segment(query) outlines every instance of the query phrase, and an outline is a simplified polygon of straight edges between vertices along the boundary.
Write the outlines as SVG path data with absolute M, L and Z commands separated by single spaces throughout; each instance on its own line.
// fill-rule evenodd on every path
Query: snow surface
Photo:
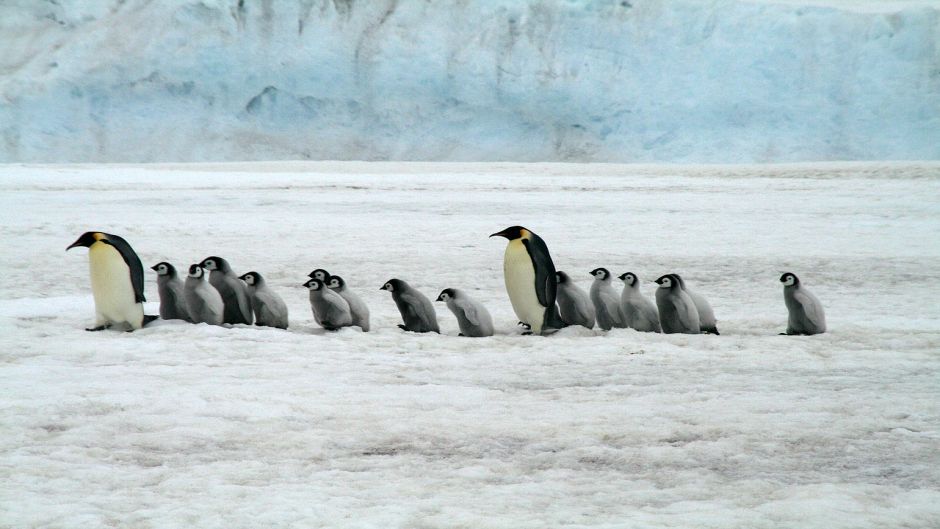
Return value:
M 188 0 L 5 0 L 0 9 L 0 162 L 84 162 L 308 159 L 497 161 L 744 162 L 837 160 L 940 159 L 940 10 L 938 1 L 550 0 L 498 1 L 298 0 L 294 1 Z
M 940 164 L 868 164 L 695 167 L 584 165 L 289 163 L 186 166 L 0 166 L 0 223 L 5 243 L 0 260 L 0 527 L 218 527 L 666 527 L 935 528 L 940 526 L 940 226 Z M 520 336 L 502 282 L 503 241 L 486 236 L 517 221 L 543 236 L 559 266 L 587 288 L 593 267 L 636 272 L 646 283 L 662 272 L 678 271 L 714 305 L 722 336 L 682 336 L 567 329 L 550 338 Z M 182 266 L 214 253 L 228 258 L 238 273 L 258 269 L 288 302 L 292 325 L 288 331 L 161 322 L 135 333 L 83 331 L 94 317 L 85 254 L 65 247 L 87 228 L 123 234 L 148 266 L 165 259 Z M 454 318 L 437 302 L 443 336 L 402 333 L 393 301 L 378 287 L 397 275 L 432 297 L 445 287 L 464 288 L 493 312 L 497 337 L 459 339 Z M 342 274 L 371 307 L 374 332 L 323 333 L 313 322 L 302 281 L 317 266 Z M 831 332 L 815 337 L 780 337 L 787 318 L 778 275 L 790 269 L 824 302 Z M 157 313 L 156 276 L 147 270 L 148 313 Z

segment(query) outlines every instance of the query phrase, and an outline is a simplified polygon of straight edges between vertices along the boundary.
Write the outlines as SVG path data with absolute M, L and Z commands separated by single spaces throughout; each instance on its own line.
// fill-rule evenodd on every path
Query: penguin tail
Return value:
M 158 317 L 160 316 L 152 315 L 144 315 L 143 319 L 142 326 L 143 327 L 147 326 L 150 323 L 160 318 Z
M 545 320 L 543 327 L 543 334 L 550 334 L 568 326 L 568 324 L 561 319 L 557 306 L 553 304 L 552 306 L 546 309 Z
M 718 331 L 716 325 L 715 327 L 705 328 L 701 329 L 703 333 L 708 334 L 720 335 L 719 331 Z

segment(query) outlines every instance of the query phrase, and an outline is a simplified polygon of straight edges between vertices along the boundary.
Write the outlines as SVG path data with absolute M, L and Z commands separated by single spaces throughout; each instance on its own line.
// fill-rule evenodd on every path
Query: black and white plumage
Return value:
M 224 317 L 224 323 L 235 324 L 251 324 L 253 320 L 251 312 L 251 308 L 246 285 L 238 277 L 225 259 L 217 256 L 212 256 L 204 259 L 200 265 L 211 272 L 209 279 L 210 283 L 214 286 L 222 297 L 225 306 Z
M 491 315 L 483 305 L 459 289 L 447 288 L 440 293 L 436 301 L 444 301 L 448 308 L 456 317 L 461 336 L 472 337 L 487 337 L 493 335 L 494 329 Z
M 209 282 L 207 271 L 199 264 L 192 264 L 189 268 L 189 272 L 184 284 L 184 297 L 190 320 L 194 323 L 206 323 L 212 325 L 223 325 L 225 305 L 223 300 L 217 289 Z
M 398 279 L 390 279 L 379 289 L 390 292 L 402 317 L 404 323 L 398 326 L 403 330 L 422 333 L 427 332 L 440 333 L 435 310 L 430 300 L 420 292 L 412 287 L 405 281 Z
M 348 303 L 352 318 L 352 325 L 357 326 L 364 332 L 370 331 L 370 312 L 367 306 L 358 295 L 349 288 L 343 278 L 337 275 L 328 275 L 329 279 L 327 284 L 330 289 L 337 293 Z
M 655 305 L 641 292 L 639 278 L 631 271 L 618 276 L 624 284 L 621 296 L 621 312 L 626 326 L 642 332 L 662 332 L 658 311 Z
M 334 330 L 352 325 L 352 317 L 348 303 L 337 293 L 329 289 L 322 280 L 313 278 L 303 284 L 309 291 L 309 299 L 315 321 L 326 330 Z
M 98 331 L 117 326 L 130 330 L 139 329 L 157 317 L 144 315 L 143 304 L 145 300 L 143 269 L 141 262 L 133 248 L 121 237 L 103 232 L 89 231 L 80 236 L 74 243 L 67 247 L 66 251 L 75 247 L 87 247 L 89 251 L 89 267 L 92 291 L 95 304 L 96 319 L 95 326 L 85 330 Z
M 786 334 L 791 335 L 812 335 L 826 332 L 826 324 L 824 310 L 818 298 L 805 288 L 795 274 L 787 272 L 782 275 L 780 279 L 784 286 L 784 298 L 788 311 L 788 323 Z
M 595 309 L 589 295 L 572 281 L 569 275 L 562 271 L 556 271 L 557 290 L 556 297 L 561 319 L 568 325 L 579 325 L 589 329 L 593 328 L 595 324 Z
M 500 236 L 506 238 L 508 242 L 504 255 L 504 276 L 507 292 L 516 315 L 522 323 L 529 326 L 531 333 L 545 335 L 553 333 L 566 326 L 560 316 L 556 305 L 557 285 L 555 275 L 555 267 L 546 244 L 538 235 L 521 226 L 512 226 L 489 236 Z
M 655 282 L 660 285 L 656 292 L 656 301 L 663 333 L 669 334 L 673 333 L 696 334 L 701 333 L 698 312 L 691 298 L 681 287 L 677 279 L 671 273 L 658 278 Z
M 615 328 L 621 328 L 625 327 L 620 305 L 620 297 L 613 288 L 611 281 L 611 275 L 606 268 L 597 268 L 591 271 L 591 275 L 595 278 L 590 289 L 590 297 L 595 309 L 597 326 L 606 331 Z
M 707 300 L 703 296 L 688 288 L 683 278 L 678 274 L 672 274 L 679 283 L 681 288 L 687 293 L 692 300 L 699 314 L 700 326 L 701 333 L 705 333 L 718 335 L 720 334 L 717 328 L 717 324 L 713 309 Z
M 254 323 L 258 326 L 266 326 L 284 329 L 288 328 L 288 309 L 282 298 L 268 286 L 266 281 L 260 273 L 252 271 L 239 277 L 247 286 L 250 305 L 254 315 Z
M 157 274 L 158 291 L 160 299 L 160 317 L 165 320 L 178 319 L 190 321 L 190 319 L 184 296 L 184 285 L 183 280 L 179 278 L 178 273 L 173 265 L 165 261 L 157 264 L 151 267 Z
M 308 278 L 318 279 L 326 284 L 328 283 L 328 279 L 332 276 L 329 272 L 321 268 L 317 268 L 308 274 Z

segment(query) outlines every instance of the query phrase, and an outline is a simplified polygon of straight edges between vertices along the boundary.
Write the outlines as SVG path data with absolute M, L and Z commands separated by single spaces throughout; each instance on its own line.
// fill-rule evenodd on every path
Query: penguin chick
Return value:
M 308 278 L 318 279 L 326 284 L 331 276 L 329 272 L 321 268 L 317 268 L 308 274 Z
M 357 326 L 364 332 L 370 331 L 370 313 L 367 306 L 358 295 L 348 288 L 344 279 L 337 275 L 328 275 L 329 279 L 328 284 L 329 288 L 340 295 L 349 305 L 352 318 L 352 325 Z
M 795 274 L 787 272 L 781 276 L 780 281 L 784 286 L 784 300 L 788 310 L 788 323 L 786 335 L 812 335 L 826 332 L 825 315 L 820 301 L 809 290 L 804 287 L 799 279 Z
M 390 292 L 402 317 L 404 324 L 400 324 L 399 328 L 408 331 L 423 333 L 428 332 L 440 333 L 434 307 L 428 298 L 401 279 L 390 279 L 379 289 Z
M 668 334 L 675 333 L 700 334 L 700 320 L 693 301 L 681 287 L 673 275 L 668 274 L 658 278 L 655 282 L 660 285 L 656 292 L 656 303 L 658 308 L 662 331 Z
M 253 319 L 246 285 L 239 279 L 225 259 L 217 256 L 212 256 L 204 259 L 200 265 L 211 272 L 209 279 L 210 283 L 217 289 L 223 300 L 225 306 L 224 315 L 224 323 L 235 324 L 251 324 Z
M 716 319 L 712 307 L 704 297 L 688 288 L 683 278 L 678 274 L 672 274 L 679 283 L 681 288 L 687 293 L 692 300 L 699 314 L 700 324 L 700 330 L 704 333 L 719 335 L 716 324 Z
M 597 324 L 602 329 L 606 331 L 612 328 L 621 328 L 625 327 L 620 307 L 620 300 L 611 283 L 611 276 L 607 268 L 597 268 L 591 271 L 591 275 L 595 278 L 590 289 L 590 297 L 595 308 Z
M 444 301 L 448 308 L 456 316 L 461 336 L 474 337 L 484 337 L 493 336 L 494 330 L 491 316 L 483 305 L 470 297 L 461 290 L 451 288 L 447 288 L 440 293 L 436 301 Z
M 208 280 L 206 270 L 198 264 L 194 264 L 189 267 L 189 273 L 184 284 L 184 297 L 190 320 L 194 323 L 206 323 L 212 325 L 219 325 L 223 324 L 225 306 L 222 298 L 217 290 Z
M 338 294 L 329 289 L 320 279 L 310 279 L 302 285 L 309 289 L 309 298 L 315 321 L 324 329 L 332 331 L 344 327 L 352 325 L 352 317 L 348 303 Z
M 555 275 L 557 284 L 557 303 L 561 318 L 567 325 L 579 325 L 589 329 L 593 328 L 595 324 L 595 308 L 587 293 L 577 286 L 565 272 L 557 271 Z
M 621 311 L 624 318 L 624 324 L 628 327 L 641 332 L 662 332 L 659 316 L 656 306 L 640 291 L 639 278 L 633 272 L 628 272 L 619 276 L 624 285 L 621 295 Z
M 184 296 L 184 287 L 183 280 L 179 278 L 177 271 L 173 265 L 165 261 L 157 264 L 151 267 L 157 274 L 158 291 L 160 299 L 160 317 L 165 320 L 176 319 L 190 321 L 189 315 Z
M 284 329 L 288 328 L 288 309 L 283 299 L 268 286 L 266 281 L 260 273 L 252 271 L 238 277 L 246 283 L 251 308 L 254 314 L 255 326 L 266 326 Z

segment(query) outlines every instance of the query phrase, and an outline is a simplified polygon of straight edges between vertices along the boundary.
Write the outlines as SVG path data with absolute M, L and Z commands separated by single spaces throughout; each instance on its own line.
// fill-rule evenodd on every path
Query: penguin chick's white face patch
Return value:
M 340 285 L 338 280 L 334 279 L 333 278 L 330 282 L 329 286 L 332 288 L 338 288 Z
M 197 278 L 201 278 L 203 275 L 203 269 L 200 267 L 196 267 L 190 271 L 189 276 L 192 277 Z
M 663 278 L 661 284 L 659 285 L 663 288 L 670 288 L 672 284 L 672 282 L 670 278 Z
M 160 275 L 165 275 L 169 272 L 168 271 L 166 266 L 161 264 L 160 266 L 159 264 L 157 271 L 159 276 Z
M 254 285 L 255 283 L 255 278 L 253 274 L 249 274 L 245 276 L 245 282 L 249 285 Z
M 383 287 L 383 289 L 389 291 L 389 292 L 393 291 L 393 286 L 390 284 L 392 283 L 386 283 Z
M 794 276 L 788 274 L 784 279 L 784 282 L 783 282 L 785 286 L 791 286 L 795 284 L 795 280 Z

